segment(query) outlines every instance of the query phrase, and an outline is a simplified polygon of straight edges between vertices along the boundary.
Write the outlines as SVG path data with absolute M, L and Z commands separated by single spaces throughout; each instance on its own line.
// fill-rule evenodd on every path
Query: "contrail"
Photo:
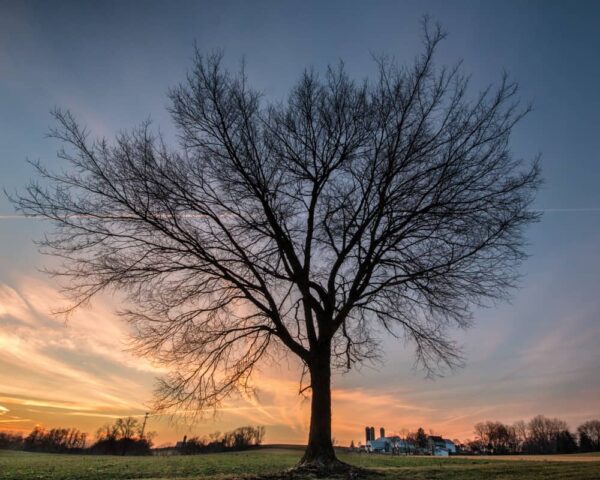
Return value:
M 43 215 L 22 215 L 14 214 L 12 215 L 0 215 L 0 220 L 12 220 L 16 219 L 19 220 L 23 219 L 44 220 L 49 219 Z M 176 216 L 179 218 L 205 218 L 207 215 L 199 214 L 180 214 Z M 80 219 L 78 218 L 97 218 L 92 215 L 74 214 L 72 215 L 68 215 L 64 218 Z M 118 217 L 113 218 L 113 220 L 121 219 L 125 217 L 136 218 L 133 214 L 129 215 L 122 215 Z M 171 218 L 171 214 L 156 214 L 157 217 Z
M 0 215 L 0 220 L 22 219 L 36 218 L 36 217 L 21 215 Z M 38 218 L 43 218 L 41 217 L 40 217 Z
M 600 207 L 578 207 L 574 208 L 550 208 L 534 209 L 535 212 L 552 213 L 556 212 L 559 213 L 596 212 L 600 212 Z M 14 214 L 0 214 L 0 220 L 12 220 L 29 219 L 40 220 L 47 219 L 47 217 L 40 215 L 30 215 L 30 216 Z M 205 215 L 197 214 L 184 214 L 179 217 L 188 218 L 201 218 Z M 76 218 L 81 218 L 86 217 L 83 215 L 72 215 Z
M 535 211 L 542 212 L 600 212 L 600 207 L 584 207 L 580 208 L 555 208 L 539 209 Z

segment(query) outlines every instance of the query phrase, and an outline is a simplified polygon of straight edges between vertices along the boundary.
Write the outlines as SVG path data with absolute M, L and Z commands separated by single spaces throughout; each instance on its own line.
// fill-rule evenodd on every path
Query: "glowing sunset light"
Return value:
M 0 17 L 0 187 L 13 196 L 37 176 L 26 159 L 38 160 L 52 172 L 70 168 L 56 153 L 61 143 L 45 137 L 53 121 L 48 112 L 56 106 L 72 112 L 94 139 L 114 136 L 151 117 L 150 131 L 162 133 L 166 144 L 180 146 L 182 141 L 172 121 L 165 92 L 181 83 L 192 63 L 194 43 L 202 53 L 224 50 L 223 66 L 234 72 L 244 58 L 244 73 L 268 103 L 284 103 L 304 67 L 325 73 L 325 65 L 343 58 L 349 77 L 357 81 L 376 74 L 372 53 L 390 55 L 401 65 L 411 65 L 422 48 L 420 20 L 425 9 L 449 31 L 436 60 L 440 68 L 462 58 L 473 98 L 499 79 L 504 68 L 518 81 L 523 105 L 533 98 L 535 109 L 515 126 L 508 149 L 515 159 L 535 159 L 540 152 L 544 183 L 532 204 L 531 215 L 541 214 L 540 222 L 524 229 L 525 249 L 520 279 L 508 302 L 494 300 L 473 308 L 472 323 L 459 301 L 454 306 L 460 321 L 447 338 L 460 347 L 465 365 L 427 373 L 415 360 L 415 340 L 403 330 L 394 340 L 380 323 L 372 329 L 373 359 L 346 373 L 332 374 L 332 436 L 340 446 L 365 441 L 365 426 L 385 427 L 387 434 L 405 434 L 420 428 L 451 439 L 474 438 L 474 424 L 491 419 L 511 423 L 540 414 L 564 419 L 572 430 L 587 419 L 600 418 L 600 188 L 598 129 L 600 63 L 585 52 L 600 50 L 596 16 L 579 6 L 553 2 L 543 9 L 535 2 L 500 2 L 491 9 L 477 2 L 364 2 L 300 3 L 239 2 L 225 15 L 215 4 L 183 1 L 185 16 L 163 3 L 150 1 L 142 8 L 131 8 L 131 2 L 111 2 L 110 15 L 99 15 L 95 2 L 13 3 L 2 6 Z M 158 361 L 159 347 L 145 356 L 135 355 L 132 338 L 140 324 L 124 314 L 133 304 L 126 286 L 110 287 L 68 314 L 55 314 L 71 305 L 73 280 L 41 272 L 62 266 L 62 259 L 41 254 L 34 242 L 44 238 L 54 227 L 40 215 L 25 217 L 4 194 L 0 195 L 0 430 L 26 433 L 35 427 L 76 427 L 93 438 L 99 427 L 120 417 L 147 418 L 147 431 L 156 432 L 155 445 L 173 444 L 184 437 L 229 431 L 248 424 L 266 427 L 265 443 L 307 444 L 312 399 L 301 383 L 302 364 L 279 343 L 257 365 L 247 391 L 223 400 L 217 409 L 198 413 L 176 409 L 159 416 L 153 409 L 158 380 L 178 370 Z M 222 321 L 254 311 L 236 297 Z M 208 218 L 183 207 L 178 219 L 196 226 Z M 456 287 L 469 289 L 468 304 L 478 301 L 476 274 Z M 452 315 L 440 316 L 430 331 L 434 334 L 452 323 Z M 522 207 L 523 201 L 487 217 L 497 221 Z M 148 305 L 162 298 L 164 284 L 158 283 L 146 298 Z M 356 273 L 350 269 L 332 276 L 345 286 L 333 291 L 346 293 L 347 276 Z M 196 309 L 218 296 L 203 290 L 204 297 L 194 299 Z M 398 313 L 401 296 L 389 297 L 387 310 Z M 63 220 L 86 221 L 95 215 L 64 214 Z M 107 218 L 135 216 L 107 207 Z M 172 218 L 164 206 L 156 210 L 156 219 Z M 404 251 L 419 259 L 427 256 L 408 245 Z M 117 241 L 106 246 L 106 251 L 126 252 Z M 427 292 L 435 275 L 414 287 Z M 328 261 L 334 249 L 311 253 Z M 406 318 L 427 318 L 417 307 Z M 193 290 L 208 282 L 174 287 Z M 303 229 L 308 221 L 303 217 L 293 228 Z M 405 272 L 395 264 L 382 271 Z M 390 217 L 405 209 L 390 207 Z M 319 270 L 313 278 L 328 279 Z M 338 309 L 322 309 L 332 316 Z

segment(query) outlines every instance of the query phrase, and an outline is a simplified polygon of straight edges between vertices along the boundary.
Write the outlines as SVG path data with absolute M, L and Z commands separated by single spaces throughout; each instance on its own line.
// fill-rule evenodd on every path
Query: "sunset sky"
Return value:
M 223 49 L 227 64 L 236 69 L 244 57 L 249 80 L 270 100 L 281 100 L 306 65 L 318 69 L 342 59 L 352 75 L 360 80 L 374 73 L 373 54 L 385 54 L 409 63 L 420 50 L 420 17 L 427 12 L 450 33 L 440 50 L 438 64 L 451 64 L 461 59 L 476 91 L 499 79 L 504 69 L 521 85 L 521 98 L 534 103 L 534 110 L 515 130 L 512 147 L 516 156 L 530 158 L 541 152 L 545 182 L 535 206 L 545 212 L 541 221 L 528 230 L 530 257 L 523 266 L 522 288 L 514 292 L 512 302 L 475 312 L 475 326 L 456 335 L 468 358 L 465 368 L 433 381 L 413 368 L 412 346 L 383 339 L 381 363 L 334 378 L 334 436 L 341 444 L 363 440 L 364 425 L 385 426 L 389 433 L 422 427 L 448 437 L 465 439 L 473 436 L 472 425 L 481 420 L 515 421 L 539 414 L 564 418 L 574 429 L 583 420 L 600 417 L 600 67 L 600 3 L 536 1 L 470 2 L 370 2 L 348 1 L 324 2 L 131 2 L 37 2 L 0 0 L 0 186 L 10 192 L 23 187 L 33 175 L 27 157 L 57 168 L 56 143 L 44 137 L 51 125 L 50 110 L 56 106 L 70 109 L 95 135 L 109 137 L 148 118 L 170 139 L 174 134 L 167 110 L 167 90 L 182 80 L 191 64 L 194 41 L 202 52 Z M 0 197 L 0 429 L 28 431 L 35 425 L 77 427 L 90 433 L 117 416 L 143 415 L 152 396 L 153 380 L 164 372 L 150 362 L 127 353 L 127 326 L 117 317 L 118 299 L 104 296 L 66 320 L 51 313 L 65 304 L 58 284 L 38 270 L 54 261 L 39 254 L 33 242 L 52 226 L 41 220 L 20 218 L 4 195 Z M 185 435 L 228 430 L 248 423 L 267 426 L 267 443 L 301 443 L 306 440 L 310 403 L 298 395 L 298 366 L 291 358 L 288 364 L 264 365 L 256 380 L 257 398 L 232 399 L 215 417 L 211 414 L 191 427 L 167 418 L 150 417 L 149 429 L 158 432 L 157 444 L 172 442 Z

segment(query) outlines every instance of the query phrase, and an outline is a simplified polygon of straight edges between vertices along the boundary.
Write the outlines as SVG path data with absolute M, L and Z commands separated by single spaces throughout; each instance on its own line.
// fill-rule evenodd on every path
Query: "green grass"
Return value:
M 0 451 L 0 480 L 61 480 L 158 479 L 229 479 L 276 472 L 292 466 L 298 461 L 301 452 L 297 450 L 273 449 L 264 449 L 250 452 L 200 455 L 195 456 L 133 457 L 61 455 Z M 500 480 L 535 479 L 574 479 L 583 480 L 600 479 L 600 462 L 505 461 L 497 460 L 460 458 L 396 457 L 373 455 L 350 455 L 341 453 L 339 458 L 355 465 L 379 470 L 385 475 L 374 477 L 380 479 L 431 480 L 435 479 L 454 480 L 496 479 Z

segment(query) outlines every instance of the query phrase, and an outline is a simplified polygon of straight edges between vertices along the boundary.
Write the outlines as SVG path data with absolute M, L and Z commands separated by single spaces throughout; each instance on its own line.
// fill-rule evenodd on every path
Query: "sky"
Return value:
M 461 59 L 475 93 L 499 79 L 505 70 L 520 84 L 521 99 L 533 102 L 534 111 L 515 128 L 511 148 L 516 156 L 529 159 L 540 153 L 545 182 L 534 207 L 544 212 L 542 220 L 527 231 L 529 259 L 522 265 L 523 279 L 511 302 L 475 312 L 475 325 L 468 331 L 455 334 L 466 354 L 467 366 L 433 381 L 413 368 L 412 346 L 382 338 L 382 363 L 333 378 L 333 435 L 340 444 L 363 440 L 364 425 L 384 426 L 389 433 L 419 428 L 459 440 L 473 437 L 473 424 L 483 420 L 517 421 L 540 413 L 565 419 L 573 429 L 583 420 L 600 417 L 600 152 L 598 144 L 600 100 L 600 3 L 539 1 L 471 2 L 250 1 L 192 2 L 112 1 L 40 2 L 0 0 L 0 186 L 11 192 L 24 187 L 34 174 L 26 159 L 39 160 L 51 168 L 60 166 L 56 156 L 57 144 L 45 137 L 53 123 L 49 113 L 53 107 L 67 108 L 96 135 L 110 137 L 149 118 L 168 138 L 173 136 L 166 92 L 186 77 L 195 43 L 202 52 L 224 51 L 226 64 L 236 69 L 244 58 L 249 80 L 270 100 L 281 100 L 306 66 L 319 70 L 342 59 L 351 75 L 361 80 L 374 73 L 373 54 L 386 54 L 405 64 L 420 52 L 420 17 L 429 13 L 450 34 L 439 50 L 438 64 L 452 64 Z M 155 378 L 166 373 L 148 360 L 136 358 L 127 351 L 128 327 L 115 315 L 118 299 L 104 296 L 66 320 L 51 313 L 66 303 L 55 280 L 39 272 L 54 261 L 39 254 L 33 242 L 51 227 L 45 221 L 19 218 L 4 194 L 0 198 L 0 429 L 28 432 L 35 425 L 76 427 L 91 433 L 117 416 L 143 415 L 151 398 Z M 292 361 L 282 365 L 264 365 L 256 378 L 257 397 L 231 399 L 219 413 L 190 426 L 170 418 L 150 416 L 148 428 L 157 432 L 157 444 L 171 443 L 185 434 L 201 435 L 247 424 L 266 425 L 268 443 L 303 443 L 307 437 L 309 402 L 298 394 L 298 366 Z

